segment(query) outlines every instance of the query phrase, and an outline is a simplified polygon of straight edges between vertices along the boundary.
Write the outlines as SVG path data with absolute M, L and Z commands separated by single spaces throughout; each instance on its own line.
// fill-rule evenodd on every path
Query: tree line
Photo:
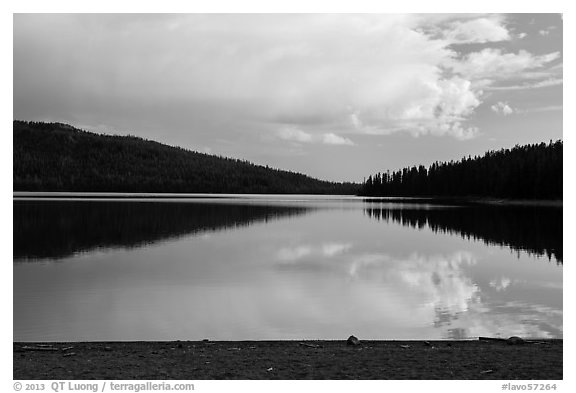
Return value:
M 132 136 L 102 135 L 77 129 L 69 125 L 56 123 L 13 121 L 13 191 L 126 192 L 211 193 L 320 194 L 356 194 L 361 186 L 356 183 L 341 183 L 318 180 L 302 174 L 253 164 L 247 161 L 200 153 Z
M 562 160 L 563 142 L 559 140 L 555 142 L 523 145 L 517 145 L 513 148 L 487 152 L 483 156 L 465 157 L 458 161 L 442 162 L 435 162 L 427 168 L 423 165 L 408 167 L 392 172 L 388 171 L 369 176 L 363 183 L 360 193 L 366 196 L 414 196 L 437 197 L 486 197 L 520 199 L 562 199 L 563 181 L 563 171 Z

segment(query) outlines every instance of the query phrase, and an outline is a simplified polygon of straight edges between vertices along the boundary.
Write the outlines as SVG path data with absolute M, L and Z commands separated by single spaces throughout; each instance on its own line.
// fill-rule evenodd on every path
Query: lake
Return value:
M 291 196 L 238 196 L 166 198 L 104 195 L 101 199 L 87 193 L 82 200 L 61 194 L 56 198 L 30 198 L 15 196 L 13 203 L 13 293 L 14 341 L 218 340 L 345 339 L 352 334 L 362 339 L 466 339 L 480 336 L 550 338 L 563 338 L 563 310 L 562 207 L 449 206 L 421 203 L 396 203 L 392 200 L 354 197 Z

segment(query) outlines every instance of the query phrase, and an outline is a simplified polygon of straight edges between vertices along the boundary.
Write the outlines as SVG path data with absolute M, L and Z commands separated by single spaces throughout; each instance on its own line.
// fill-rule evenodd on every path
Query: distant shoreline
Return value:
M 469 206 L 473 205 L 478 206 L 486 205 L 491 206 L 522 206 L 545 207 L 563 207 L 563 200 L 536 200 L 488 198 L 482 198 L 472 197 L 468 198 L 462 197 L 409 197 L 407 198 L 399 197 L 389 201 L 387 197 L 376 198 L 374 197 L 362 197 L 368 202 L 376 202 L 381 201 L 403 203 L 423 203 L 449 205 L 464 205 Z
M 214 198 L 242 199 L 255 198 L 285 197 L 296 198 L 302 197 L 320 199 L 356 199 L 361 197 L 350 195 L 322 194 L 274 194 L 214 193 L 147 193 L 103 192 L 41 192 L 13 191 L 13 198 L 109 198 L 151 198 L 174 199 Z
M 285 379 L 293 380 L 306 379 L 447 380 L 477 380 L 481 379 L 502 380 L 563 380 L 563 339 L 547 339 L 511 346 L 504 341 L 455 340 L 373 341 L 361 341 L 359 345 L 346 345 L 345 341 L 215 341 L 126 342 L 13 343 L 13 378 L 17 380 L 48 379 L 200 380 L 211 379 Z
M 554 207 L 563 207 L 563 200 L 518 200 L 491 198 L 461 197 L 379 197 L 355 195 L 309 194 L 236 194 L 214 193 L 126 193 L 104 192 L 37 192 L 13 191 L 13 199 L 207 199 L 248 199 L 285 198 L 296 200 L 304 198 L 309 199 L 352 200 L 360 200 L 371 203 L 394 203 L 448 205 L 468 205 L 509 206 Z

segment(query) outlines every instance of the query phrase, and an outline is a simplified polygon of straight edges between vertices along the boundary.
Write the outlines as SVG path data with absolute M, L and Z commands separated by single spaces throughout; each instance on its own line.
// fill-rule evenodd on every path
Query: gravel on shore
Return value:
M 526 342 L 513 345 L 509 342 L 472 340 L 462 341 L 362 341 L 357 345 L 347 345 L 346 341 L 214 341 L 126 342 L 17 343 L 13 344 L 13 376 L 15 380 L 51 379 L 144 380 L 164 380 L 251 379 L 260 380 L 275 379 L 290 380 L 313 379 L 442 380 L 518 379 L 527 380 L 563 380 L 563 339 Z

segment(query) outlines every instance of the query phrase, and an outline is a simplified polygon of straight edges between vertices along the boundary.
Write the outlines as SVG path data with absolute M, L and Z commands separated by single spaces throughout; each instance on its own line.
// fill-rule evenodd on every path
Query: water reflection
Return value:
M 28 260 L 55 259 L 67 257 L 79 252 L 117 247 L 131 248 L 188 235 L 197 235 L 208 232 L 243 227 L 258 222 L 267 222 L 271 220 L 290 217 L 303 214 L 311 209 L 307 207 L 240 204 L 225 204 L 141 201 L 137 202 L 122 201 L 13 201 L 13 253 L 15 261 Z
M 375 204 L 367 211 L 363 203 L 346 204 L 346 208 L 295 203 L 291 205 L 222 203 L 142 202 L 48 202 L 30 201 L 14 203 L 14 258 L 60 258 L 60 263 L 14 263 L 14 339 L 35 341 L 216 339 L 225 340 L 302 339 L 341 339 L 353 334 L 365 339 L 435 339 L 485 336 L 562 337 L 562 264 L 533 262 L 562 256 L 561 228 L 558 240 L 552 238 L 561 217 L 518 209 L 517 215 L 500 210 L 495 213 L 476 211 L 472 208 L 430 208 L 418 210 L 416 205 L 389 209 Z M 533 235 L 517 223 L 532 224 Z M 529 252 L 510 252 L 508 247 Z
M 348 244 L 337 258 L 317 252 L 314 258 L 299 257 L 286 262 L 284 248 L 278 255 L 277 262 L 282 269 L 288 268 L 301 274 L 304 281 L 312 272 L 324 276 L 328 273 L 339 276 L 350 286 L 367 293 L 361 298 L 365 304 L 359 304 L 359 299 L 343 301 L 340 305 L 346 310 L 373 308 L 370 319 L 376 328 L 394 330 L 397 323 L 405 323 L 404 332 L 396 331 L 394 337 L 418 338 L 467 339 L 480 336 L 503 336 L 518 335 L 523 337 L 562 338 L 562 282 L 551 280 L 549 275 L 541 281 L 535 280 L 531 272 L 517 271 L 518 278 L 513 280 L 506 277 L 494 278 L 488 281 L 482 276 L 498 274 L 498 266 L 506 259 L 501 256 L 497 258 L 478 257 L 470 251 L 459 251 L 446 255 L 423 255 L 416 252 L 406 257 L 384 253 L 365 254 Z M 522 291 L 529 291 L 536 295 L 524 302 L 515 300 Z M 307 245 L 293 249 L 321 250 L 322 246 Z M 321 304 L 315 309 L 330 308 L 332 304 Z M 349 317 L 361 319 L 367 317 L 350 313 Z M 335 293 L 331 293 L 329 298 L 343 300 Z M 334 323 L 346 325 L 347 321 L 337 319 Z
M 365 209 L 365 213 L 371 218 L 388 222 L 393 222 L 419 229 L 428 228 L 435 232 L 457 234 L 467 239 L 482 240 L 487 244 L 507 246 L 514 250 L 547 256 L 549 260 L 553 259 L 558 263 L 562 263 L 562 227 L 563 223 L 562 208 L 516 207 L 467 207 L 416 209 L 393 209 L 373 205 Z
M 346 252 L 352 245 L 349 243 L 340 243 L 335 242 L 331 243 L 325 243 L 318 246 L 310 245 L 301 245 L 294 247 L 285 247 L 280 249 L 277 254 L 277 259 L 283 263 L 296 263 L 306 258 L 330 258 Z

